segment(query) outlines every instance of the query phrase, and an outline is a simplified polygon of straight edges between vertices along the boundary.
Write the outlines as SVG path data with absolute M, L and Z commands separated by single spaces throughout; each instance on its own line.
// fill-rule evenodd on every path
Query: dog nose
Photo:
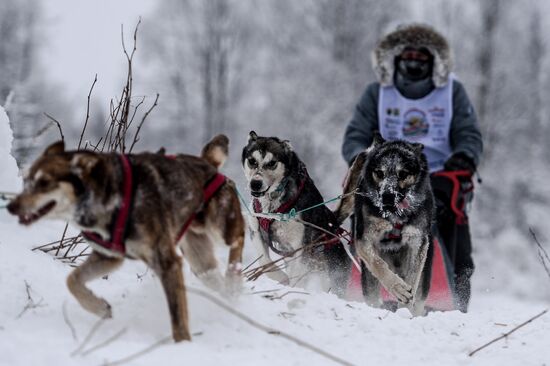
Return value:
M 250 183 L 250 187 L 252 191 L 257 191 L 261 190 L 262 186 L 263 186 L 263 182 L 260 180 L 252 180 Z
M 19 210 L 20 206 L 19 203 L 15 200 L 13 200 L 8 204 L 7 209 L 10 214 L 16 214 Z
M 385 206 L 393 206 L 395 203 L 395 195 L 394 195 L 390 193 L 383 193 L 382 196 L 382 204 Z

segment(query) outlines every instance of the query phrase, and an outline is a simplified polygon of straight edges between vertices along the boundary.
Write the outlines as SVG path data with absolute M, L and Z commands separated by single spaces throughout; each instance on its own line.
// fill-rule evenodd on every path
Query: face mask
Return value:
M 399 59 L 397 63 L 397 72 L 406 79 L 413 81 L 418 81 L 427 78 L 431 77 L 432 71 L 432 62 L 429 60 L 426 61 L 413 59 L 414 60 L 406 59 Z

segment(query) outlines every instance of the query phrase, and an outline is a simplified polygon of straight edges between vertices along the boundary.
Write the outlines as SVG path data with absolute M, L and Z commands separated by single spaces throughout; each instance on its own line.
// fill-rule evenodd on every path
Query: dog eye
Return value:
M 383 171 L 379 169 L 378 169 L 373 172 L 373 174 L 374 178 L 379 179 L 383 179 L 384 177 L 384 171 Z
M 50 182 L 48 180 L 44 179 L 40 179 L 34 183 L 35 187 L 35 188 L 42 189 L 48 188 L 50 184 Z
M 277 161 L 271 160 L 273 161 L 267 162 L 269 163 L 264 164 L 264 168 L 269 169 L 275 169 L 275 168 L 277 165 Z
M 257 162 L 253 159 L 252 158 L 247 160 L 248 166 L 251 168 L 256 168 L 257 166 Z
M 410 175 L 411 175 L 409 171 L 407 170 L 402 170 L 398 172 L 398 177 L 400 180 L 404 180 L 405 179 Z

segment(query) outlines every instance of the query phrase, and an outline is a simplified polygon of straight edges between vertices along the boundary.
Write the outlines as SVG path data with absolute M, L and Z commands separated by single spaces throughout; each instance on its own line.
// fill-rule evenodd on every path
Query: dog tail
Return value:
M 229 140 L 228 137 L 220 133 L 207 143 L 203 148 L 201 153 L 201 157 L 217 168 L 221 168 L 227 159 L 228 153 Z

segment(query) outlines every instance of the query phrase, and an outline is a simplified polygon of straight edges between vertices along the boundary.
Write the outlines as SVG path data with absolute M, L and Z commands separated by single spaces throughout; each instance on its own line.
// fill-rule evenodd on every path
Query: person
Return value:
M 343 157 L 350 166 L 357 155 L 371 144 L 376 130 L 387 140 L 399 139 L 422 143 L 428 161 L 432 186 L 437 204 L 437 229 L 453 264 L 458 308 L 466 313 L 470 297 L 470 279 L 474 270 L 471 241 L 467 217 L 463 209 L 464 201 L 460 205 L 462 220 L 457 220 L 456 206 L 451 202 L 452 182 L 437 173 L 453 171 L 466 171 L 473 175 L 479 163 L 483 148 L 482 138 L 474 110 L 463 86 L 453 75 L 451 53 L 447 40 L 439 33 L 429 26 L 421 24 L 410 24 L 398 28 L 381 39 L 373 52 L 373 65 L 378 81 L 368 85 L 357 105 L 354 114 L 345 131 L 342 148 Z M 462 185 L 468 186 L 468 180 L 462 179 Z M 471 188 L 460 190 L 466 194 Z

